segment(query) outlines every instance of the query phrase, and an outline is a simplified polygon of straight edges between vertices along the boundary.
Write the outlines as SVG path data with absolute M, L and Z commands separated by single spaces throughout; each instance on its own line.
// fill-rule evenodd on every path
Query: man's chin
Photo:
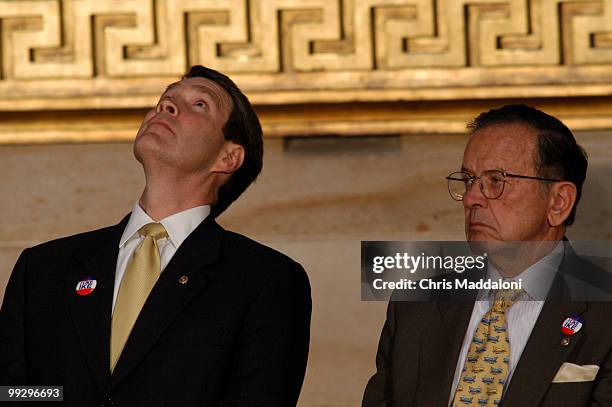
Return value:
M 490 241 L 498 241 L 502 240 L 492 234 L 491 235 L 489 228 L 479 227 L 475 227 L 473 228 L 469 228 L 466 233 L 466 240 L 470 242 L 475 241 L 473 242 Z
M 143 162 L 143 158 L 147 155 L 146 150 L 150 149 L 144 144 L 148 144 L 146 140 L 143 139 L 142 135 L 138 135 L 134 141 L 133 148 L 133 153 L 135 158 L 141 163 Z
M 142 164 L 146 162 L 153 162 L 158 161 L 163 154 L 165 150 L 160 143 L 158 135 L 146 133 L 148 134 L 143 134 L 136 138 L 133 148 L 134 157 Z
M 467 239 L 468 242 L 471 249 L 475 254 L 482 255 L 486 254 L 488 255 L 492 254 L 497 253 L 504 250 L 507 246 L 507 242 L 495 238 L 490 235 L 484 233 L 480 233 L 469 233 Z

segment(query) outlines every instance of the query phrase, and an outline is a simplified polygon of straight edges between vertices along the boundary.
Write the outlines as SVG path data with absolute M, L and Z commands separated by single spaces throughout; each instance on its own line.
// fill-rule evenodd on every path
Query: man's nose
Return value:
M 160 101 L 158 109 L 159 112 L 166 112 L 172 115 L 172 116 L 176 116 L 178 113 L 178 109 L 177 105 L 171 100 L 169 99 L 165 99 L 161 101 Z
M 472 208 L 477 206 L 484 207 L 487 205 L 488 200 L 484 195 L 481 188 L 480 180 L 475 179 L 470 186 L 468 186 L 462 200 L 464 207 L 468 208 Z

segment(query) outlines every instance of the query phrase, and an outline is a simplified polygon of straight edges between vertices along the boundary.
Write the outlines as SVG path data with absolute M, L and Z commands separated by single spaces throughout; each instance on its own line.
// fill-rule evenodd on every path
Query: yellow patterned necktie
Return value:
M 495 294 L 493 304 L 489 311 L 485 314 L 478 325 L 469 348 L 467 356 L 453 400 L 453 407 L 474 406 L 497 406 L 500 402 L 504 386 L 508 377 L 510 350 L 505 314 L 508 308 L 523 294 L 523 290 L 498 290 Z
M 112 319 L 111 334 L 111 348 L 110 371 L 113 371 L 134 324 L 149 294 L 156 282 L 161 272 L 160 261 L 160 253 L 157 244 L 157 240 L 168 237 L 166 230 L 160 223 L 150 223 L 139 229 L 139 234 L 145 238 L 136 249 L 128 263 L 119 289 Z

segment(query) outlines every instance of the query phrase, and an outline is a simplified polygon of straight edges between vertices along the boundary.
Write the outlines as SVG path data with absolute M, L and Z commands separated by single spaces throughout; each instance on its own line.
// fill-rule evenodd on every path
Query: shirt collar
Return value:
M 211 210 L 210 205 L 204 205 L 188 209 L 169 216 L 159 221 L 163 225 L 167 232 L 170 243 L 177 249 L 183 242 L 204 219 L 209 215 Z M 138 237 L 138 231 L 142 226 L 155 221 L 143 210 L 138 201 L 135 202 L 130 218 L 120 240 L 119 247 L 123 247 L 130 239 Z
M 504 278 L 495 267 L 492 263 L 489 263 L 488 270 L 489 278 L 494 281 L 501 279 L 505 281 L 515 281 L 522 280 L 522 288 L 530 300 L 544 300 L 551 286 L 560 266 L 564 253 L 564 246 L 562 241 L 559 241 L 555 248 L 544 257 L 513 278 Z

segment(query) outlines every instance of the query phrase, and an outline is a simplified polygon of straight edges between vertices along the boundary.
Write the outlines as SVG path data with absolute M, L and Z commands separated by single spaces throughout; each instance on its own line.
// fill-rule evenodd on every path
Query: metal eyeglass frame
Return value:
M 561 182 L 563 180 L 531 176 L 508 173 L 502 170 L 493 169 L 495 170 L 485 170 L 480 176 L 476 176 L 464 171 L 457 171 L 450 174 L 445 178 L 448 183 L 448 191 L 452 198 L 457 201 L 462 201 L 465 194 L 472 186 L 477 179 L 479 182 L 480 190 L 484 197 L 488 199 L 499 199 L 502 195 L 504 191 L 507 177 L 514 178 L 528 179 L 552 182 Z M 486 173 L 490 173 L 491 172 L 496 172 L 502 175 L 503 180 L 503 184 L 501 189 L 499 195 L 493 198 L 488 197 L 484 192 L 484 188 L 480 178 Z M 451 190 L 451 181 L 460 181 L 465 182 L 465 178 L 453 178 L 457 174 L 463 174 L 467 176 L 468 183 L 466 186 L 465 193 L 458 200 Z

